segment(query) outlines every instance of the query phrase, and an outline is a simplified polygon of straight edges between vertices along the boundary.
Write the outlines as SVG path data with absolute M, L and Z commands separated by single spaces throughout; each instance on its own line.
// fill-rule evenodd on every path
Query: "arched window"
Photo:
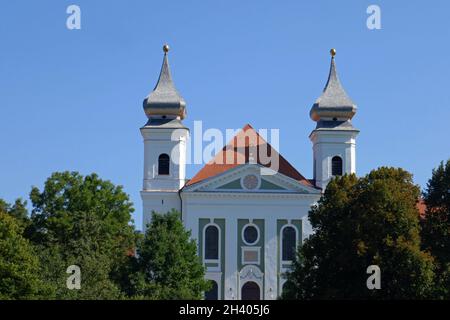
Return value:
M 219 258 L 219 230 L 216 226 L 212 225 L 209 225 L 205 230 L 205 255 L 204 259 L 207 260 L 218 260 Z
M 165 154 L 161 154 L 158 159 L 158 174 L 161 175 L 169 175 L 170 171 L 169 169 L 170 167 L 170 159 L 169 155 Z
M 260 288 L 258 284 L 252 281 L 248 281 L 242 286 L 241 293 L 241 299 L 244 300 L 259 300 L 261 299 L 260 294 Z
M 295 259 L 296 247 L 296 232 L 295 228 L 291 226 L 288 226 L 283 229 L 282 234 L 282 260 L 285 261 L 294 261 Z
M 209 291 L 205 292 L 205 300 L 218 300 L 218 286 L 217 282 L 213 280 L 209 280 L 210 284 L 211 282 L 211 287 Z
M 338 156 L 334 156 L 332 159 L 332 176 L 341 176 L 343 171 L 343 169 L 342 158 Z

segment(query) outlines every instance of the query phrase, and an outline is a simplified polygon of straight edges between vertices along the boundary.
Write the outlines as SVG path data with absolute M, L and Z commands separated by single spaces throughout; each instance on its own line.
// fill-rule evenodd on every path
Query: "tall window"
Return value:
M 282 234 L 282 260 L 285 261 L 294 261 L 295 259 L 296 247 L 296 231 L 293 226 L 288 226 L 283 229 Z
M 343 171 L 342 157 L 336 156 L 332 158 L 332 175 L 335 176 L 341 176 Z
M 169 155 L 165 154 L 161 154 L 158 159 L 158 174 L 161 175 L 169 175 L 170 171 L 169 172 L 170 164 L 170 159 Z
M 219 231 L 217 227 L 213 225 L 211 225 L 206 228 L 205 233 L 205 259 L 208 260 L 218 260 L 219 258 Z

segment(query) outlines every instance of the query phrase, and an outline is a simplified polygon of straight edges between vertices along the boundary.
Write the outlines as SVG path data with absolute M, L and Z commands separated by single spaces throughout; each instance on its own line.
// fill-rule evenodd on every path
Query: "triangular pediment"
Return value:
M 321 193 L 318 189 L 306 186 L 300 182 L 284 175 L 257 164 L 244 164 L 193 185 L 189 185 L 183 188 L 183 192 L 232 192 L 255 193 L 302 193 L 306 194 L 315 193 Z
M 236 134 L 226 146 L 191 179 L 187 183 L 188 187 L 207 181 L 216 176 L 220 176 L 232 169 L 240 168 L 244 164 L 256 164 L 270 169 L 274 169 L 283 175 L 299 182 L 307 187 L 314 188 L 313 184 L 297 171 L 286 159 L 249 125 L 246 125 L 243 129 Z

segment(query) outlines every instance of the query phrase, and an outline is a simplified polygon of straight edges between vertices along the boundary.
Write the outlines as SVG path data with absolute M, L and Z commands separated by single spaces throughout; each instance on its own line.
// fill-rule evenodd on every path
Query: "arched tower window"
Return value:
M 293 261 L 295 260 L 297 236 L 296 235 L 296 231 L 294 227 L 290 226 L 287 226 L 283 229 L 282 234 L 282 260 L 285 261 Z
M 165 154 L 161 154 L 158 159 L 158 174 L 161 175 L 169 175 L 170 171 L 170 159 L 169 155 Z
M 341 176 L 343 172 L 343 165 L 342 158 L 338 156 L 334 156 L 332 159 L 332 176 Z
M 205 255 L 204 259 L 209 260 L 218 260 L 219 258 L 219 231 L 218 227 L 214 225 L 209 225 L 205 230 L 205 238 L 204 242 L 205 248 L 204 253 L 205 251 Z

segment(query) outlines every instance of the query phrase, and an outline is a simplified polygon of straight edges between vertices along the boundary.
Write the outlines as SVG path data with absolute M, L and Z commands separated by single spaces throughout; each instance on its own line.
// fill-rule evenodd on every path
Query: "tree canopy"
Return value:
M 0 199 L 0 299 L 196 299 L 201 299 L 209 284 L 204 279 L 204 269 L 197 255 L 197 246 L 183 226 L 178 212 L 160 214 L 154 213 L 152 222 L 144 237 L 134 229 L 131 218 L 133 208 L 128 196 L 120 187 L 101 179 L 95 174 L 83 176 L 75 172 L 60 172 L 52 174 L 46 181 L 42 190 L 34 186 L 30 194 L 32 209 L 30 217 L 26 208 L 26 202 L 18 199 L 12 206 Z M 78 266 L 81 274 L 81 288 L 70 290 L 67 286 L 67 280 L 70 275 L 67 271 L 70 266 Z
M 25 201 L 18 199 L 11 205 L 0 199 L 0 299 L 201 299 L 210 285 L 204 278 L 204 268 L 197 254 L 197 245 L 184 228 L 179 212 L 153 213 L 152 220 L 144 236 L 134 230 L 131 214 L 134 210 L 128 196 L 121 187 L 101 179 L 95 174 L 83 176 L 75 172 L 53 173 L 45 183 L 43 190 L 34 187 L 30 194 L 32 210 L 29 216 Z M 401 169 L 380 168 L 359 179 L 353 174 L 334 178 L 329 184 L 318 204 L 311 209 L 309 217 L 314 233 L 298 250 L 298 255 L 283 291 L 284 299 L 409 299 L 426 298 L 449 299 L 450 277 L 450 160 L 435 169 L 423 195 L 427 208 L 425 218 L 419 223 L 419 213 L 416 206 L 420 193 L 418 186 L 414 185 L 411 174 Z M 378 265 L 381 271 L 381 290 L 369 290 L 365 284 L 369 275 L 366 271 L 369 265 Z M 67 268 L 73 264 L 81 268 L 81 290 L 68 290 L 66 283 L 68 277 Z
M 33 207 L 31 218 L 31 222 L 26 234 L 39 249 L 41 261 L 43 261 L 43 274 L 46 280 L 56 287 L 56 298 L 63 299 L 115 299 L 120 297 L 120 272 L 127 261 L 127 256 L 134 251 L 136 237 L 131 219 L 131 214 L 134 210 L 127 194 L 123 192 L 122 187 L 114 186 L 111 182 L 102 180 L 94 173 L 85 177 L 75 172 L 53 173 L 46 181 L 42 193 L 36 186 L 32 190 L 30 196 Z M 67 290 L 66 285 L 67 274 L 66 269 L 72 265 L 80 266 L 83 282 L 80 290 Z
M 0 210 L 0 300 L 7 299 L 41 299 L 47 297 L 51 292 L 51 288 L 43 281 L 39 278 L 39 261 L 34 250 L 32 245 L 22 235 L 23 231 L 23 227 L 20 222 L 15 216 L 13 211 L 7 211 L 8 207 L 4 201 L 1 201 Z
M 433 172 L 431 178 L 428 182 L 426 191 L 424 193 L 424 198 L 426 206 L 426 212 L 424 220 L 422 222 L 422 234 L 423 248 L 431 252 L 436 261 L 436 269 L 435 298 L 441 298 L 450 299 L 450 159 L 444 165 L 443 161 Z
M 181 221 L 179 212 L 173 211 L 166 214 L 153 213 L 151 223 L 148 227 L 144 240 L 138 246 L 136 265 L 136 273 L 133 273 L 133 295 L 144 298 L 151 299 L 202 299 L 204 291 L 208 289 L 209 284 L 204 278 L 204 268 L 197 254 L 197 246 L 194 240 L 190 240 L 190 232 L 186 231 Z

